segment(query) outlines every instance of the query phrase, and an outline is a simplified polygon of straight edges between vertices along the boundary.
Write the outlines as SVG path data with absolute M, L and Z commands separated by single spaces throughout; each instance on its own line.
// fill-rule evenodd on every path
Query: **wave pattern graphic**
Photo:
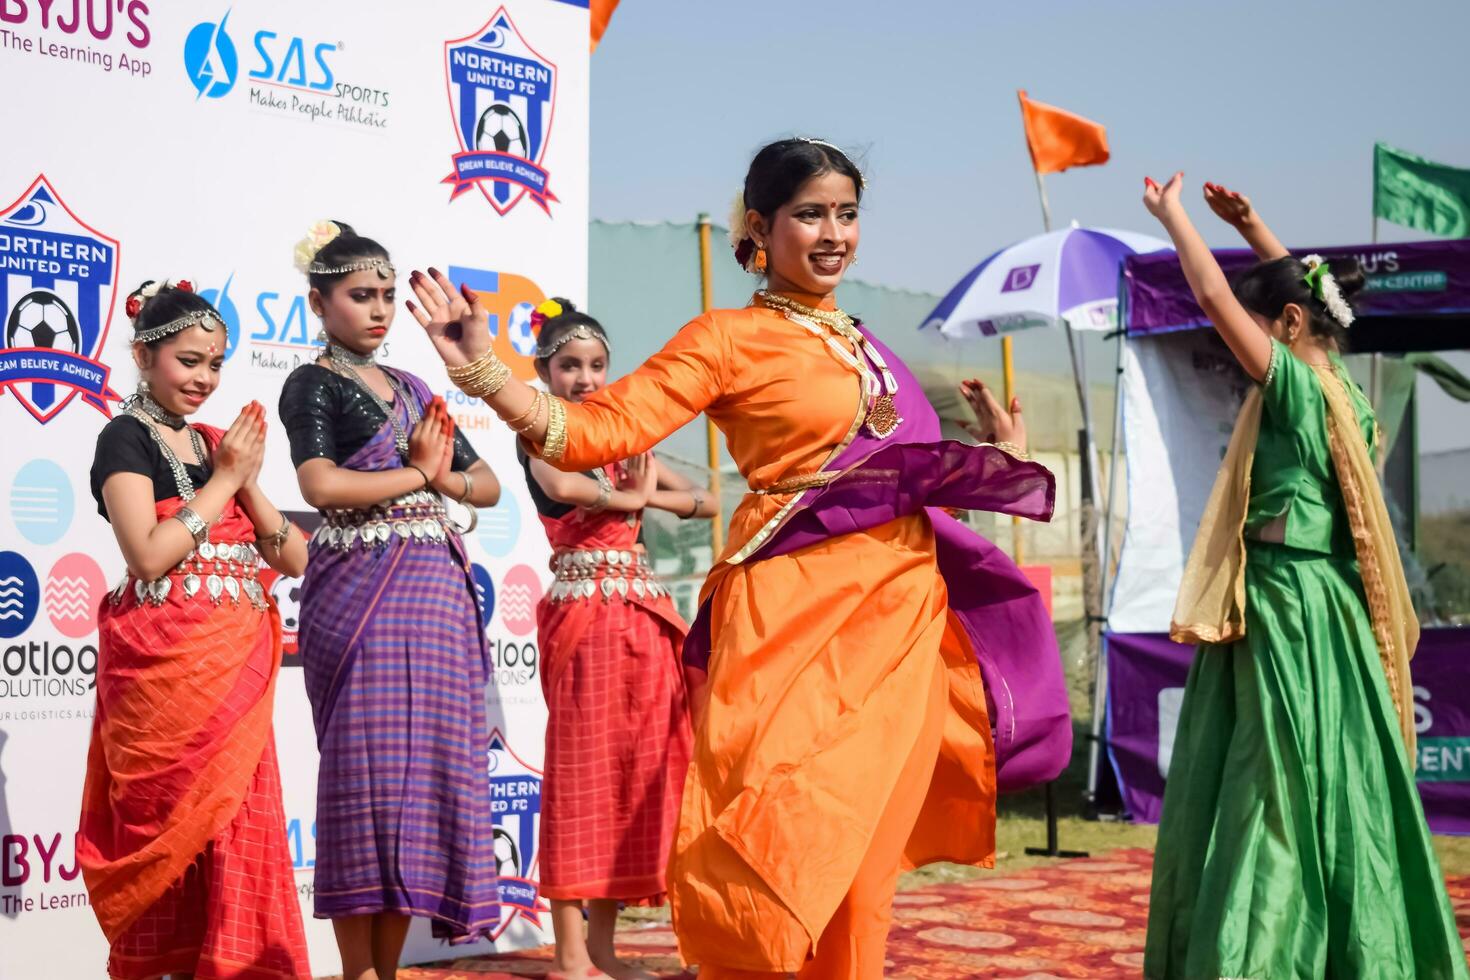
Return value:
M 503 586 L 500 594 L 502 617 L 509 622 L 522 622 L 530 620 L 534 614 L 533 591 L 529 586 L 515 585 L 511 586 Z
M 46 609 L 52 619 L 84 622 L 89 619 L 92 602 L 91 589 L 87 579 L 80 577 L 51 577 L 47 583 Z
M 19 576 L 9 576 L 0 579 L 0 620 L 13 619 L 23 619 L 25 615 L 24 604 L 24 582 Z

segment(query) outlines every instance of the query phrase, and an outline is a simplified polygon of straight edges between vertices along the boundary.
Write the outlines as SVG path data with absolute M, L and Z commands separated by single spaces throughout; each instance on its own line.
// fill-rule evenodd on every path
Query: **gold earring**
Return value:
M 753 268 L 758 273 L 763 273 L 766 271 L 768 262 L 766 252 L 763 244 L 757 244 L 753 262 Z

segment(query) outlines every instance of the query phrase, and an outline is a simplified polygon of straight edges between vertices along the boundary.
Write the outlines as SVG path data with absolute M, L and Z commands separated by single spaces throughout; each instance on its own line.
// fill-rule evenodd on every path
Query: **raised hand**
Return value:
M 1232 191 L 1220 185 L 1206 182 L 1204 186 L 1204 196 L 1207 204 L 1217 217 L 1234 227 L 1239 228 L 1253 219 L 1254 215 L 1251 200 L 1238 192 Z
M 435 397 L 410 435 L 408 465 L 416 467 L 432 481 L 441 468 L 445 445 L 445 417 L 442 411 L 443 403 L 441 398 Z
M 265 420 L 266 408 L 257 401 L 252 401 L 246 410 L 253 407 L 255 422 L 259 433 L 261 451 L 256 457 L 253 469 L 249 473 L 243 484 L 243 488 L 252 488 L 257 485 L 259 474 L 263 466 L 264 454 L 267 438 L 267 425 Z
M 476 360 L 491 347 L 487 310 L 477 302 L 477 295 L 466 285 L 456 289 L 444 274 L 431 267 L 426 274 L 414 269 L 409 276 L 410 285 L 422 306 L 407 300 L 406 307 L 423 328 L 443 361 L 450 366 L 459 366 Z
M 616 489 L 629 492 L 639 492 L 644 485 L 646 472 L 650 468 L 647 464 L 647 454 L 641 454 L 626 460 L 619 464 L 615 484 Z
M 437 405 L 443 432 L 442 448 L 437 469 L 433 471 L 435 488 L 442 493 L 449 494 L 462 488 L 453 476 L 454 432 L 454 421 L 447 408 L 447 404 L 440 397 L 433 400 Z M 457 492 L 453 495 L 458 496 Z
M 1183 179 L 1183 171 L 1178 171 L 1161 187 L 1150 177 L 1144 177 L 1145 189 L 1144 204 L 1149 213 L 1162 221 L 1169 214 L 1180 206 L 1180 195 Z
M 246 405 L 214 450 L 213 465 L 215 473 L 225 478 L 236 491 L 250 483 L 259 472 L 263 458 L 265 435 L 263 420 L 263 407 L 253 401 Z
M 1019 399 L 1013 397 L 1008 411 L 1002 408 L 989 388 L 977 378 L 961 382 L 959 389 L 961 395 L 975 413 L 977 422 L 960 421 L 961 426 L 981 443 L 1010 443 L 1024 452 L 1027 446 L 1027 437 Z

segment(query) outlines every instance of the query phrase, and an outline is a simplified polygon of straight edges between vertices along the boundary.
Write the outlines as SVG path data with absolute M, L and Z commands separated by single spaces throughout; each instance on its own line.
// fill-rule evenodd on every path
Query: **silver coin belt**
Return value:
M 217 606 L 227 599 L 236 607 L 243 598 L 259 611 L 269 608 L 265 593 L 257 577 L 261 559 L 254 545 L 246 543 L 219 543 L 206 541 L 188 553 L 182 561 L 166 575 L 148 582 L 129 576 L 108 596 L 114 606 L 125 598 L 130 581 L 138 604 L 162 606 L 172 594 L 185 600 L 207 599 Z
M 590 599 L 600 594 L 604 602 L 611 601 L 615 596 L 625 601 L 631 596 L 639 599 L 655 599 L 669 594 L 667 589 L 657 581 L 650 570 L 647 555 L 642 552 L 597 549 L 567 551 L 553 556 L 552 563 L 555 579 L 547 596 L 553 603 Z
M 368 509 L 329 510 L 324 512 L 325 523 L 313 534 L 313 543 L 339 551 L 348 551 L 358 547 L 371 548 L 385 544 L 395 537 L 409 543 L 443 543 L 456 533 L 449 519 L 442 500 L 437 493 L 420 490 Z

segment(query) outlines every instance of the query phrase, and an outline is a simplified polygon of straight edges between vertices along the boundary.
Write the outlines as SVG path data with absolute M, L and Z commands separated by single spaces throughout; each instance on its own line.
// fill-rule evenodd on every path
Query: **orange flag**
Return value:
M 1030 100 L 1024 90 L 1018 90 L 1027 140 L 1034 167 L 1039 174 L 1059 172 L 1073 167 L 1103 164 L 1110 158 L 1105 127 L 1088 119 L 1046 104 Z
M 620 0 L 591 0 L 590 5 L 591 51 L 595 51 L 612 16 Z

